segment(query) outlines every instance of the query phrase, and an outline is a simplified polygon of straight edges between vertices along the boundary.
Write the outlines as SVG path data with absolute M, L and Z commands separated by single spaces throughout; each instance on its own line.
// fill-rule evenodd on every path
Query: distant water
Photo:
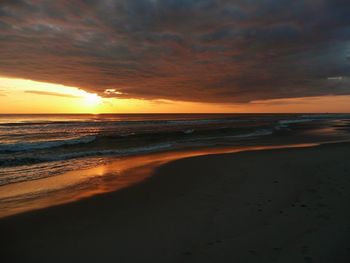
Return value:
M 57 175 L 71 170 L 89 168 L 107 162 L 111 159 L 124 156 L 145 154 L 153 152 L 185 148 L 237 145 L 251 145 L 284 143 L 288 141 L 304 142 L 350 140 L 350 115 L 340 114 L 309 115 L 301 114 L 114 114 L 112 115 L 0 115 L 0 186 L 12 183 L 33 180 Z

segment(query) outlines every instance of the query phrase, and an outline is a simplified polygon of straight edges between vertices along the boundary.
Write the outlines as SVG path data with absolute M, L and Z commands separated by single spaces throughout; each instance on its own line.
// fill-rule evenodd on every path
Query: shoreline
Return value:
M 11 184 L 0 187 L 0 199 L 10 201 L 2 204 L 2 208 L 0 212 L 0 219 L 19 214 L 66 204 L 93 197 L 93 196 L 118 191 L 125 188 L 133 186 L 149 178 L 157 168 L 170 162 L 193 157 L 220 154 L 231 154 L 248 151 L 262 151 L 274 149 L 281 149 L 311 147 L 316 147 L 327 143 L 312 143 L 278 144 L 274 145 L 238 146 L 230 146 L 181 149 L 134 156 L 122 158 L 118 158 L 102 165 L 87 169 L 70 171 L 56 176 L 30 181 Z M 24 196 L 23 201 L 19 199 Z M 329 142 L 332 143 L 340 143 L 338 142 Z
M 6 262 L 94 262 L 98 261 L 141 262 L 321 262 L 347 263 L 350 258 L 350 213 L 348 206 L 350 199 L 350 165 L 348 158 L 350 151 L 350 143 L 339 143 L 307 148 L 280 149 L 199 156 L 172 161 L 157 168 L 151 177 L 133 186 L 114 192 L 98 195 L 75 202 L 12 216 L 0 219 L 2 255 Z M 22 253 L 14 253 L 19 249 Z

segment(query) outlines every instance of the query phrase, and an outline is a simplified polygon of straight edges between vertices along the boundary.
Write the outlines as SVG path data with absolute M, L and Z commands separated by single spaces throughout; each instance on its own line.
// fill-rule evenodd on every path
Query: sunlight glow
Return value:
M 12 78 L 0 77 L 0 113 L 98 113 L 100 105 L 103 103 L 103 99 L 95 93 L 90 93 L 79 88 L 66 86 L 62 85 L 29 80 Z
M 222 113 L 226 112 L 237 113 L 258 112 L 262 113 L 283 112 L 287 113 L 306 112 L 310 113 L 315 112 L 325 112 L 324 104 L 327 105 L 327 112 L 350 112 L 350 95 L 336 96 L 309 97 L 297 98 L 291 98 L 253 101 L 249 103 L 228 104 L 218 103 L 205 103 L 178 101 L 162 99 L 148 100 L 149 99 L 123 98 L 117 97 L 117 95 L 125 94 L 115 89 L 109 89 L 102 92 L 108 97 L 102 97 L 95 93 L 90 93 L 80 88 L 23 79 L 9 78 L 0 76 L 0 113 L 91 113 L 95 114 L 102 113 Z
M 102 98 L 96 94 L 87 93 L 84 98 L 85 102 L 88 106 L 95 106 L 99 105 L 102 101 Z

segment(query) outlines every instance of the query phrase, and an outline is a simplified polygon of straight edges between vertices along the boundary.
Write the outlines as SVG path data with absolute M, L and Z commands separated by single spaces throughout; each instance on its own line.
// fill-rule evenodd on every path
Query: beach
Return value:
M 100 194 L 74 202 L 7 217 L 0 220 L 2 262 L 340 262 L 350 262 L 350 212 L 348 208 L 350 200 L 350 165 L 348 158 L 350 151 L 350 143 L 339 143 L 303 148 L 263 150 L 201 156 L 175 160 L 152 169 L 150 177 L 136 185 L 113 192 Z
M 57 1 L 39 0 L 0 0 L 0 263 L 278 263 L 350 263 L 350 45 L 350 0 L 260 1 L 228 0 L 103 0 Z

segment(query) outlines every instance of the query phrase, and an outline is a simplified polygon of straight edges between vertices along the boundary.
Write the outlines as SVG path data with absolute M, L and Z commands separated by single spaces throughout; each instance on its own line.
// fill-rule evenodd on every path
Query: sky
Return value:
M 162 0 L 0 0 L 0 113 L 33 112 L 90 112 L 95 113 L 112 112 L 350 112 L 350 6 L 348 0 Z

